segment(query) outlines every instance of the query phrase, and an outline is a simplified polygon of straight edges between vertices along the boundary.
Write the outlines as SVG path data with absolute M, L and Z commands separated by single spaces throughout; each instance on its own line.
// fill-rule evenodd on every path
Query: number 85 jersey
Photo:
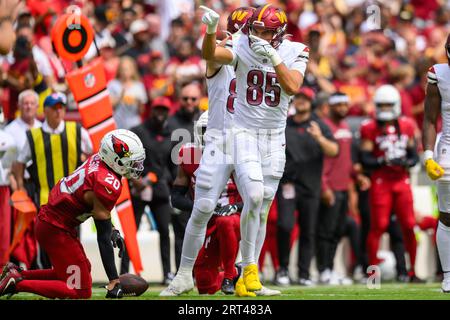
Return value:
M 255 54 L 249 45 L 249 39 L 247 35 L 242 35 L 233 45 L 232 51 L 234 56 L 233 63 L 237 63 L 236 70 L 236 80 L 237 98 L 235 104 L 234 122 L 239 126 L 246 128 L 285 129 L 289 104 L 290 100 L 290 96 L 284 91 L 279 83 L 275 70 L 269 58 Z M 309 56 L 309 50 L 307 46 L 301 43 L 289 41 L 285 39 L 276 50 L 288 69 L 299 71 L 304 76 Z
M 93 207 L 85 203 L 83 194 L 87 191 L 93 191 L 98 200 L 102 203 L 107 210 L 112 210 L 121 193 L 122 188 L 121 177 L 108 167 L 100 158 L 98 154 L 95 154 L 90 157 L 70 175 L 61 179 L 54 187 L 49 194 L 49 202 L 40 208 L 39 217 L 43 220 L 55 226 L 71 232 L 75 232 L 75 228 L 90 217 L 92 216 Z

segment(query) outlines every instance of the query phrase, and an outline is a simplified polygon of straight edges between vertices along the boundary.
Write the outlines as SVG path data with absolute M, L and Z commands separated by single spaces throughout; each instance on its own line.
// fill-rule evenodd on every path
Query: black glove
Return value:
M 237 212 L 238 212 L 238 206 L 234 204 L 227 204 L 227 205 L 220 207 L 220 209 L 215 212 L 216 215 L 223 216 L 229 216 Z
M 117 299 L 119 299 L 123 297 L 123 292 L 122 287 L 120 283 L 116 283 L 113 289 L 111 290 L 107 290 L 106 298 Z
M 125 247 L 124 243 L 124 239 L 121 236 L 119 231 L 115 229 L 113 229 L 111 234 L 111 238 L 112 244 L 114 248 L 119 248 L 119 258 L 122 258 L 123 256 L 123 252 Z

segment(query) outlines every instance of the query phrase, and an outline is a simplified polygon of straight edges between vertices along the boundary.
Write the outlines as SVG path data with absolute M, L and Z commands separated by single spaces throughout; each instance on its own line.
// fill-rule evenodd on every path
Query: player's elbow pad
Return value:
M 94 220 L 97 231 L 97 240 L 101 257 L 107 276 L 110 281 L 118 278 L 118 274 L 115 265 L 114 256 L 114 252 L 111 240 L 112 228 L 112 224 L 110 219 L 106 220 Z
M 186 197 L 186 192 L 187 194 L 189 187 L 185 186 L 174 185 L 172 189 L 171 196 L 171 202 L 173 207 L 179 210 L 188 212 L 192 211 L 193 207 L 193 200 Z
M 371 153 L 373 152 L 365 151 L 361 151 L 360 158 L 362 164 L 365 168 L 370 169 L 376 169 L 382 166 L 384 162 L 382 158 L 377 158 Z

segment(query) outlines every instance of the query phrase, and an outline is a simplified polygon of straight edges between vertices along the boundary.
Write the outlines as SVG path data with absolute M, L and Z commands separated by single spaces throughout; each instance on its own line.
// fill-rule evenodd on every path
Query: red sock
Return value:
M 415 273 L 415 266 L 416 254 L 417 244 L 415 234 L 413 229 L 406 229 L 408 230 L 403 230 L 403 235 L 405 247 L 409 255 L 411 268 L 410 269 L 409 275 L 414 275 Z
M 425 216 L 419 224 L 418 224 L 421 230 L 425 230 L 430 229 L 436 230 L 438 223 L 438 219 L 435 218 L 431 216 Z
M 24 280 L 17 283 L 16 288 L 18 292 L 27 292 L 32 293 L 49 298 L 72 299 L 87 299 L 91 297 L 91 289 L 72 289 L 68 287 L 65 281 L 57 280 Z
M 369 263 L 369 265 L 378 265 L 381 261 L 377 256 L 379 245 L 380 238 L 382 234 L 382 233 L 376 230 L 370 230 L 369 234 L 368 235 L 366 244 L 367 248 Z
M 43 269 L 41 270 L 26 270 L 21 272 L 22 277 L 27 280 L 56 280 L 58 279 L 56 273 L 54 269 Z

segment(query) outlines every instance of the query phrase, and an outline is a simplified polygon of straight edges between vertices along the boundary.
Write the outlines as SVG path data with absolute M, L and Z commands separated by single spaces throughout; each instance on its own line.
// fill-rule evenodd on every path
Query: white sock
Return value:
M 263 202 L 261 209 L 260 221 L 260 225 L 256 241 L 255 250 L 255 259 L 258 264 L 259 260 L 262 248 L 263 247 L 266 235 L 267 223 L 268 216 L 271 205 L 273 200 L 266 200 L 266 198 Z
M 244 192 L 244 206 L 242 211 L 240 220 L 241 232 L 241 237 L 240 246 L 242 257 L 242 265 L 245 267 L 251 264 L 256 264 L 255 257 L 255 250 L 256 242 L 260 225 L 260 212 L 263 200 L 263 186 L 262 182 L 257 181 L 253 181 L 248 183 Z M 253 193 L 253 200 L 250 200 L 252 196 L 246 196 Z
M 205 237 L 207 228 L 207 224 L 211 215 L 209 215 L 201 212 L 194 207 L 191 216 L 186 227 L 183 243 L 182 252 L 178 274 L 187 274 L 192 275 L 192 271 L 199 252 L 203 244 Z
M 449 281 L 450 277 L 450 227 L 445 226 L 442 222 L 439 221 L 436 237 L 437 246 L 440 260 L 444 274 L 444 279 Z

